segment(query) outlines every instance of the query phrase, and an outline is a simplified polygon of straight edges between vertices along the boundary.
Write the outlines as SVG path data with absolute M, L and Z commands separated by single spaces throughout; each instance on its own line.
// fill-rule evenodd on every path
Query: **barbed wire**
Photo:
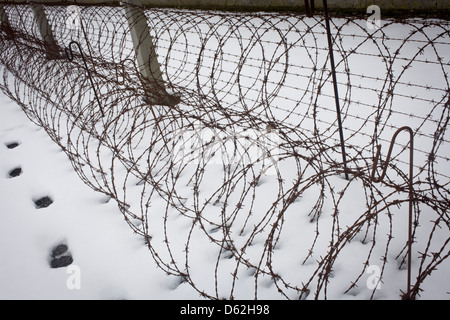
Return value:
M 361 19 L 337 18 L 332 20 L 334 48 L 350 179 L 344 180 L 330 74 L 324 19 L 319 15 L 308 17 L 299 14 L 235 13 L 126 7 L 91 6 L 79 7 L 80 26 L 71 29 L 67 22 L 71 14 L 65 6 L 47 6 L 45 12 L 52 29 L 53 43 L 42 38 L 31 5 L 4 5 L 10 25 L 3 24 L 0 38 L 2 79 L 0 87 L 9 97 L 17 102 L 32 121 L 43 128 L 68 156 L 75 171 L 87 185 L 115 200 L 132 230 L 143 237 L 157 265 L 167 273 L 192 286 L 201 296 L 213 299 L 248 297 L 260 298 L 268 290 L 287 298 L 327 298 L 333 290 L 334 276 L 347 262 L 349 249 L 358 246 L 361 260 L 345 273 L 348 295 L 358 289 L 369 264 L 380 264 L 382 280 L 389 264 L 404 267 L 409 242 L 416 240 L 412 254 L 415 267 L 413 287 L 402 296 L 415 299 L 425 280 L 448 256 L 450 139 L 447 129 L 450 116 L 448 69 L 449 26 L 447 21 L 431 20 L 384 21 L 380 28 L 371 31 Z M 413 224 L 412 239 L 397 238 L 398 224 L 406 225 L 406 215 L 399 211 L 408 201 L 408 140 L 398 140 L 382 183 L 373 183 L 371 169 L 378 145 L 389 143 L 396 129 L 408 124 L 414 131 Z M 163 80 L 144 76 L 138 65 L 127 14 L 133 15 L 148 25 L 157 56 Z

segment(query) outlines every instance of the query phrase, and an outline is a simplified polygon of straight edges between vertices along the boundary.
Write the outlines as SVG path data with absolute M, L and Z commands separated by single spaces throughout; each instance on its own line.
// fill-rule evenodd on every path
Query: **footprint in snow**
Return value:
M 33 200 L 37 209 L 45 208 L 49 206 L 53 203 L 53 201 L 49 196 L 45 196 L 40 198 L 39 199 Z
M 51 254 L 50 267 L 53 268 L 58 268 L 65 267 L 69 265 L 73 262 L 73 258 L 68 250 L 68 246 L 65 244 L 60 244 L 58 245 L 52 249 Z
M 7 143 L 6 146 L 8 149 L 13 149 L 17 147 L 18 145 L 19 147 L 19 143 L 17 142 L 10 142 L 12 143 Z
M 22 169 L 21 167 L 17 167 L 9 171 L 9 177 L 11 178 L 19 176 L 22 174 Z

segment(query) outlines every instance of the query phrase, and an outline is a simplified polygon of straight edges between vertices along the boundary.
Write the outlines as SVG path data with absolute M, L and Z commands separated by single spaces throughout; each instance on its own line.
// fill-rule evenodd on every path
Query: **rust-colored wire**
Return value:
M 375 182 L 380 182 L 384 179 L 388 167 L 395 141 L 399 133 L 406 130 L 409 134 L 410 139 L 409 146 L 410 151 L 409 176 L 408 181 L 409 199 L 408 224 L 408 247 L 407 278 L 407 289 L 403 297 L 406 299 L 410 299 L 412 294 L 411 289 L 411 278 L 412 270 L 411 272 L 412 250 L 413 237 L 412 235 L 413 213 L 413 203 L 414 199 L 413 184 L 413 176 L 414 161 L 413 157 L 414 153 L 414 134 L 412 128 L 405 126 L 398 129 L 393 135 L 383 168 L 382 174 L 377 178 L 375 176 L 376 169 L 381 152 L 381 145 L 377 146 L 377 151 L 373 165 L 372 170 L 371 180 Z
M 333 46 L 347 156 L 349 180 L 342 180 L 343 163 L 328 62 L 325 22 L 321 15 L 258 13 L 235 13 L 165 9 L 144 9 L 144 13 L 156 48 L 157 57 L 163 76 L 163 84 L 142 76 L 138 67 L 128 24 L 122 7 L 83 6 L 80 11 L 83 29 L 77 34 L 66 26 L 68 14 L 65 6 L 46 6 L 45 10 L 58 47 L 49 49 L 59 52 L 77 39 L 83 53 L 89 53 L 89 70 L 80 59 L 49 59 L 47 47 L 35 25 L 32 11 L 28 5 L 4 5 L 11 27 L 3 30 L 0 37 L 0 89 L 19 104 L 30 120 L 43 128 L 65 153 L 82 181 L 117 204 L 130 228 L 143 238 L 158 267 L 179 280 L 173 286 L 188 283 L 203 297 L 214 299 L 229 298 L 259 298 L 269 291 L 284 298 L 328 298 L 347 251 L 357 245 L 362 263 L 349 268 L 347 294 L 356 294 L 363 286 L 368 265 L 379 264 L 382 278 L 389 264 L 418 263 L 417 278 L 409 271 L 408 298 L 418 297 L 423 284 L 448 257 L 450 178 L 448 170 L 450 140 L 448 130 L 450 115 L 448 65 L 449 27 L 446 21 L 405 21 L 399 29 L 397 22 L 387 21 L 376 31 L 367 30 L 365 22 L 351 17 L 331 20 L 334 41 Z M 401 124 L 414 130 L 414 164 L 412 168 L 403 151 L 412 145 L 396 139 L 396 150 L 390 150 L 381 184 L 375 183 L 370 171 L 381 154 L 376 145 L 387 143 Z M 412 230 L 406 243 L 394 235 L 395 225 L 403 218 L 395 214 L 402 203 L 412 203 Z M 408 168 L 414 169 L 414 188 L 405 186 Z M 422 241 L 411 248 L 412 240 L 420 229 Z M 433 74 L 433 82 L 425 81 L 424 68 Z M 246 293 L 240 290 L 239 282 L 245 282 Z M 391 30 L 409 30 L 396 36 Z

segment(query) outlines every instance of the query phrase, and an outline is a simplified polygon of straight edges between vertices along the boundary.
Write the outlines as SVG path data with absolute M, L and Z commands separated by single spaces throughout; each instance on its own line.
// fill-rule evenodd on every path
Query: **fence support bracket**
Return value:
M 407 278 L 407 291 L 403 294 L 402 298 L 406 300 L 412 299 L 411 284 L 411 266 L 412 244 L 413 241 L 412 236 L 412 217 L 413 195 L 413 150 L 414 152 L 413 138 L 414 136 L 413 131 L 409 126 L 405 126 L 398 129 L 394 134 L 392 138 L 386 159 L 381 176 L 379 178 L 375 178 L 375 174 L 378 161 L 380 157 L 381 148 L 380 144 L 377 148 L 377 152 L 374 161 L 372 169 L 371 180 L 374 182 L 381 182 L 385 176 L 386 172 L 390 159 L 393 147 L 395 143 L 396 138 L 400 132 L 405 130 L 409 132 L 410 138 L 410 153 L 409 176 L 408 184 L 409 186 L 409 206 L 408 229 L 408 247 Z

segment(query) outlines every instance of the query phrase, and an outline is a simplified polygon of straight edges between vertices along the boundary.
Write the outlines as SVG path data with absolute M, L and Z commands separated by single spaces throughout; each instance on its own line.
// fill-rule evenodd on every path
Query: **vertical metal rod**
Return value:
M 413 194 L 413 153 L 414 149 L 413 136 L 413 131 L 409 126 L 404 126 L 399 129 L 395 132 L 390 144 L 389 150 L 387 155 L 385 164 L 381 175 L 379 178 L 375 178 L 375 172 L 379 157 L 380 157 L 381 148 L 380 144 L 377 148 L 377 153 L 373 164 L 372 171 L 371 180 L 375 182 L 381 182 L 386 174 L 387 167 L 389 163 L 393 147 L 397 136 L 401 131 L 405 130 L 409 132 L 410 138 L 410 155 L 409 174 L 409 178 L 408 182 L 409 186 L 409 197 L 408 238 L 408 256 L 407 287 L 407 291 L 402 298 L 407 299 L 411 299 L 411 266 L 412 244 L 412 216 Z
M 98 104 L 103 118 L 104 116 L 104 112 L 93 81 L 87 64 L 86 60 L 82 51 L 82 49 L 79 43 L 75 41 L 71 41 L 69 44 L 68 48 L 65 48 L 66 55 L 69 61 L 72 61 L 74 58 L 73 54 L 72 45 L 75 44 L 78 48 L 80 52 L 83 61 L 92 87 Z
M 80 25 L 88 50 L 91 60 L 94 72 L 96 72 L 91 47 L 89 42 L 88 39 L 86 31 L 84 27 L 81 15 L 80 14 L 79 22 L 80 20 Z
M 344 167 L 345 179 L 349 180 L 347 165 L 346 155 L 345 148 L 343 130 L 342 126 L 341 113 L 339 99 L 337 84 L 335 65 L 333 52 L 333 48 L 329 18 L 327 4 L 327 0 L 323 0 L 324 13 L 325 17 L 325 21 L 327 34 L 329 51 L 330 60 L 332 75 L 334 90 L 335 103 L 336 107 L 337 117 L 339 131 L 341 148 L 342 156 Z
M 310 0 L 311 15 L 312 14 L 316 13 L 315 12 L 315 3 L 314 1 L 316 0 Z
M 305 4 L 305 11 L 308 16 L 310 13 L 310 11 L 309 0 L 304 0 Z

